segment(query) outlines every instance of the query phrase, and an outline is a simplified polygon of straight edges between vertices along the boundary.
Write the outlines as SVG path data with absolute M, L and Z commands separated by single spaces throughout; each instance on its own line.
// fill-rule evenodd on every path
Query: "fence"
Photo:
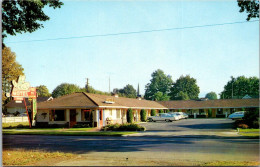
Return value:
M 2 117 L 2 123 L 13 123 L 24 122 L 28 122 L 28 117 L 26 116 L 22 117 Z

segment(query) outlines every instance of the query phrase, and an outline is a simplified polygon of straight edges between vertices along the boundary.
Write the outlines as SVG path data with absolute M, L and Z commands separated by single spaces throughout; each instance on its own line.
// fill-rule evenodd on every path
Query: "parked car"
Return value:
M 242 119 L 244 116 L 245 111 L 240 111 L 236 112 L 232 114 L 229 115 L 228 118 L 233 120 L 238 119 Z
M 150 122 L 163 121 L 169 122 L 173 121 L 178 120 L 176 116 L 170 114 L 164 113 L 160 113 L 155 116 L 150 116 L 147 118 Z
M 172 116 L 176 117 L 177 120 L 179 120 L 183 119 L 183 117 L 180 113 L 176 112 L 169 112 L 168 114 L 172 115 Z
M 177 112 L 180 113 L 182 115 L 183 119 L 187 119 L 189 117 L 186 113 L 182 112 Z

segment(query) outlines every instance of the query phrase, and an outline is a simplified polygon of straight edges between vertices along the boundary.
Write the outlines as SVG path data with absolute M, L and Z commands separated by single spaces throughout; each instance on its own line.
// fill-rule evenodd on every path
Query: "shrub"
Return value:
M 181 109 L 178 109 L 178 112 L 181 112 Z
M 244 120 L 245 124 L 247 124 L 249 127 L 254 128 L 259 128 L 259 110 L 254 110 L 256 111 L 250 110 L 252 111 L 247 111 L 245 112 L 243 120 Z
M 72 127 L 75 128 L 89 128 L 91 126 L 88 124 L 76 124 Z
M 238 127 L 243 129 L 247 129 L 249 126 L 246 124 L 239 124 Z
M 212 116 L 212 109 L 209 109 L 208 112 L 208 117 L 211 118 Z
M 163 109 L 161 109 L 160 108 L 159 113 L 164 113 Z
M 105 131 L 144 131 L 145 129 L 145 128 L 137 124 L 131 123 L 128 123 L 124 124 L 113 124 L 107 125 L 101 128 L 103 129 L 100 130 Z
M 157 110 L 153 109 L 151 111 L 151 116 L 155 116 L 156 115 L 156 111 Z
M 142 122 L 146 122 L 146 110 L 142 109 L 140 113 L 141 119 Z
M 133 115 L 133 111 L 130 107 L 127 111 L 127 122 L 129 123 L 133 123 L 133 119 L 134 119 Z

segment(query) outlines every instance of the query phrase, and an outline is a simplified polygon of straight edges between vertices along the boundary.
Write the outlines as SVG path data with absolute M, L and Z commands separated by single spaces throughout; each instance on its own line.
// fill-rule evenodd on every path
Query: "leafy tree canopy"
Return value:
M 162 92 L 158 92 L 154 94 L 155 101 L 167 101 L 171 98 L 167 95 L 162 93 Z
M 136 98 L 137 93 L 133 86 L 129 84 L 127 85 L 122 89 L 119 90 L 119 93 L 124 96 L 127 97 L 132 98 Z
M 252 18 L 259 18 L 259 0 L 237 0 L 238 4 L 238 5 L 240 8 L 239 12 L 242 12 L 240 13 L 244 12 L 248 13 L 247 20 L 248 21 Z
M 217 99 L 217 94 L 214 92 L 210 92 L 206 94 L 205 98 L 207 98 L 211 100 Z
M 43 27 L 43 24 L 39 22 L 41 21 L 46 21 L 50 19 L 43 11 L 43 7 L 47 6 L 51 7 L 55 9 L 60 8 L 63 3 L 58 0 L 3 0 L 2 3 L 2 38 L 6 37 L 7 34 L 11 35 L 15 35 L 18 33 L 32 32 L 38 29 Z
M 13 53 L 9 47 L 5 47 L 2 51 L 2 106 L 4 106 L 8 101 L 6 95 L 7 91 L 9 94 L 11 91 L 11 86 L 12 88 L 11 81 L 13 80 L 17 80 L 19 75 L 24 75 L 23 69 L 21 65 L 16 61 L 16 56 L 14 52 Z
M 173 82 L 171 77 L 170 75 L 166 76 L 162 70 L 159 69 L 152 73 L 152 78 L 149 83 L 145 86 L 145 93 L 144 98 L 148 100 L 155 100 L 155 95 L 157 92 L 161 92 L 162 93 L 167 97 L 170 91 L 171 86 Z
M 196 83 L 196 79 L 193 78 L 188 75 L 186 76 L 182 76 L 174 82 L 172 87 L 171 89 L 170 98 L 173 100 L 183 100 L 194 99 L 198 99 L 198 97 L 200 90 L 197 84 Z
M 59 85 L 53 90 L 52 95 L 52 97 L 57 98 L 57 97 L 69 94 L 76 92 L 84 92 L 84 89 L 82 89 L 78 86 L 74 84 L 63 83 Z
M 49 92 L 48 88 L 44 85 L 41 85 L 36 87 L 37 91 L 37 95 L 40 97 L 50 97 L 51 95 Z
M 232 97 L 232 89 L 233 91 L 233 98 L 242 98 L 246 95 L 248 95 L 252 97 L 259 97 L 259 78 L 255 77 L 250 77 L 240 76 L 236 78 L 235 79 L 232 75 L 231 77 L 231 80 L 224 86 L 224 90 L 220 93 L 220 97 L 223 99 L 231 99 Z

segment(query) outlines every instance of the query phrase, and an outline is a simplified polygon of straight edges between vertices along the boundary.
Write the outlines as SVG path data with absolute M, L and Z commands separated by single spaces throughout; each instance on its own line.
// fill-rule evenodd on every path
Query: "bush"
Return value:
M 145 128 L 137 124 L 131 123 L 127 123 L 125 124 L 113 124 L 107 125 L 101 128 L 103 129 L 100 130 L 105 131 L 145 131 Z
M 155 116 L 156 115 L 156 111 L 157 110 L 153 109 L 151 111 L 151 116 Z
M 129 123 L 133 123 L 134 118 L 133 115 L 133 111 L 130 107 L 127 111 L 127 122 Z
M 163 109 L 161 109 L 160 108 L 159 113 L 164 113 Z
M 146 110 L 142 109 L 140 113 L 141 119 L 142 122 L 146 122 L 146 118 L 147 120 L 146 115 Z
M 250 110 L 252 111 L 247 111 L 245 112 L 243 120 L 244 120 L 245 124 L 246 124 L 251 128 L 259 128 L 259 110 L 254 110 L 256 111 Z
M 249 126 L 246 124 L 239 124 L 238 127 L 243 129 L 247 129 Z
M 212 109 L 209 109 L 208 112 L 208 117 L 211 118 L 212 118 Z
M 75 128 L 89 128 L 91 126 L 88 124 L 76 124 L 72 127 Z
M 166 113 L 169 113 L 171 111 L 168 109 L 166 109 Z

